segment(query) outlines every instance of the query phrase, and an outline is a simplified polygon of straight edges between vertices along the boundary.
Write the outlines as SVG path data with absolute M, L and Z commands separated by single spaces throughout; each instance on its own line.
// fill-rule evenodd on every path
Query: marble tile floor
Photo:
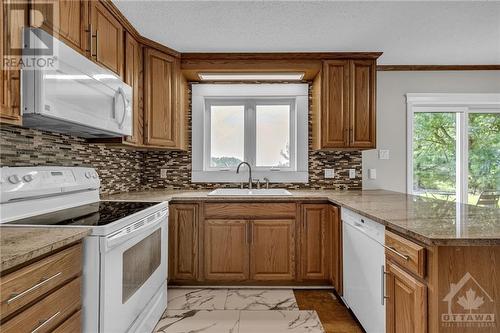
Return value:
M 155 328 L 153 333 L 269 333 L 325 333 L 315 310 L 299 310 L 293 290 L 289 289 L 168 289 L 168 304 L 167 309 Z

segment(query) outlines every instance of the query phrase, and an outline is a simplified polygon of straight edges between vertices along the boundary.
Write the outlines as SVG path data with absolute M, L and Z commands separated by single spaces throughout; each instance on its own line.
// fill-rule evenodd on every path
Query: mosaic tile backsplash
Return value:
M 101 193 L 113 193 L 137 190 L 141 188 L 144 163 L 143 153 L 129 149 L 111 148 L 102 145 L 90 144 L 83 139 L 71 136 L 11 126 L 1 125 L 0 130 L 0 166 L 79 166 L 92 167 L 96 169 L 101 179 Z
M 132 149 L 118 148 L 88 143 L 83 139 L 71 136 L 11 126 L 0 126 L 0 166 L 30 166 L 41 165 L 84 166 L 96 168 L 101 178 L 102 186 L 100 191 L 104 194 L 150 189 L 209 189 L 217 187 L 234 187 L 240 184 L 234 184 L 191 183 L 191 144 L 186 152 L 176 151 L 136 151 Z M 362 160 L 360 151 L 315 151 L 309 148 L 309 183 L 271 184 L 271 187 L 285 187 L 289 189 L 362 189 Z M 324 171 L 327 167 L 335 170 L 335 179 L 324 179 Z M 353 180 L 348 177 L 348 169 L 356 169 L 356 176 Z M 167 169 L 167 178 L 160 178 L 160 169 Z

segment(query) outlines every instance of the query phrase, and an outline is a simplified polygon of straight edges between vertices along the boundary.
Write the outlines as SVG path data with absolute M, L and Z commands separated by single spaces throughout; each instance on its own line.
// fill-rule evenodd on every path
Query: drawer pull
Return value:
M 409 261 L 411 256 L 403 254 L 397 251 L 394 247 L 390 247 L 390 246 L 383 245 L 386 249 L 395 254 L 406 261 Z
M 35 329 L 31 331 L 31 333 L 35 333 L 46 325 L 52 320 L 60 314 L 60 311 L 59 311 L 47 319 L 45 320 L 40 321 L 40 323 Z
M 31 292 L 45 284 L 51 280 L 57 277 L 63 273 L 61 272 L 58 273 L 48 278 L 44 279 L 40 282 L 36 284 L 28 289 L 20 293 L 16 293 L 12 294 L 10 298 L 5 303 L 10 304 L 23 297 L 27 294 Z

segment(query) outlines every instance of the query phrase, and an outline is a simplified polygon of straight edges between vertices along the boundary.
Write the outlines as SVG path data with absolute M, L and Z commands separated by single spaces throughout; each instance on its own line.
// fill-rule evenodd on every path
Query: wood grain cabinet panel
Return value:
M 349 106 L 349 62 L 346 60 L 332 60 L 324 62 L 323 68 L 324 100 L 321 119 L 322 148 L 342 148 L 348 146 Z
M 180 118 L 176 108 L 175 96 L 176 92 L 176 76 L 177 60 L 173 57 L 157 50 L 148 48 L 145 53 L 145 83 L 144 87 L 145 91 L 145 123 L 146 131 L 144 140 L 146 144 L 171 148 L 177 148 L 179 145 L 180 129 L 178 125 Z
M 91 47 L 91 55 L 96 62 L 108 68 L 119 75 L 123 77 L 123 47 L 124 31 L 122 25 L 104 5 L 99 1 L 89 1 L 90 11 L 90 20 L 93 31 L 92 35 L 93 43 L 93 47 Z
M 0 8 L 0 15 L 2 19 L 0 23 L 0 56 L 2 60 L 0 64 L 0 123 L 5 123 L 19 125 L 21 124 L 20 95 L 20 69 L 6 70 L 3 59 L 5 55 L 11 55 L 10 48 L 15 48 L 19 49 L 22 45 L 22 28 L 28 23 L 27 8 L 27 3 L 13 3 L 15 2 L 6 3 L 2 2 Z
M 293 280 L 295 277 L 295 220 L 256 220 L 251 222 L 251 229 L 250 242 L 251 246 L 250 255 L 250 275 L 252 280 L 260 280 L 264 281 L 279 280 Z
M 76 50 L 81 53 L 86 55 L 87 51 L 90 34 L 88 22 L 88 1 L 84 0 L 31 0 L 31 7 L 42 15 L 34 14 L 30 16 L 30 25 L 34 27 L 40 27 Z
M 142 128 L 143 124 L 142 119 L 142 111 L 140 108 L 140 67 L 142 54 L 142 50 L 140 45 L 134 37 L 128 33 L 126 33 L 125 42 L 125 82 L 131 86 L 133 95 L 132 100 L 133 123 L 132 130 L 132 135 L 125 138 L 126 141 L 133 144 L 141 144 L 143 131 Z
M 350 60 L 350 96 L 349 129 L 350 133 L 349 138 L 349 147 L 354 148 L 376 148 L 376 124 L 375 101 L 375 88 L 376 66 L 375 61 L 369 60 Z
M 304 280 L 329 280 L 329 269 L 330 233 L 328 223 L 328 204 L 302 204 L 301 223 L 301 278 Z
M 231 280 L 235 281 L 242 280 L 247 280 L 249 277 L 249 240 L 248 238 L 249 222 L 242 220 L 205 220 L 204 225 L 205 279 L 210 280 Z
M 199 209 L 197 204 L 175 204 L 170 206 L 169 219 L 170 269 L 170 278 L 174 280 L 196 280 L 198 276 L 198 234 L 199 220 L 198 213 Z
M 81 326 L 82 320 L 81 315 L 81 311 L 78 311 L 70 317 L 53 331 L 52 333 L 80 333 L 82 328 Z
M 419 281 L 390 261 L 386 261 L 386 286 L 387 292 L 386 315 L 386 333 L 425 333 L 427 328 L 427 316 L 426 312 L 427 304 L 427 289 L 424 283 Z
M 330 275 L 331 279 L 331 283 L 335 288 L 338 294 L 342 295 L 343 282 L 342 259 L 343 254 L 342 249 L 342 223 L 340 217 L 340 209 L 335 206 L 329 205 L 328 209 L 329 217 L 329 223 L 331 223 L 331 270 Z

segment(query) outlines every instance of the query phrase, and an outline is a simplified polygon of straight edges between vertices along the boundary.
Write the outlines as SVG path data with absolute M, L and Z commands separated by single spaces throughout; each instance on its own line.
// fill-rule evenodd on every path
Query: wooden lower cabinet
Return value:
M 330 278 L 332 286 L 334 286 L 338 294 L 342 295 L 343 282 L 342 259 L 343 254 L 342 249 L 342 224 L 340 216 L 340 209 L 335 206 L 329 205 L 328 209 L 329 217 L 329 222 L 331 226 L 331 263 Z
M 250 249 L 250 279 L 255 280 L 267 281 L 274 280 L 293 280 L 295 277 L 295 220 L 256 220 L 251 222 Z
M 198 239 L 199 229 L 198 204 L 194 203 L 192 204 L 176 204 L 170 205 L 169 220 L 169 240 L 170 270 L 169 278 L 173 280 L 196 280 L 198 277 Z
M 204 220 L 204 253 L 205 259 L 204 263 L 206 280 L 234 280 L 232 281 L 247 280 L 249 277 L 249 233 L 248 222 L 243 220 Z
M 301 211 L 301 238 L 300 242 L 301 252 L 301 280 L 329 280 L 329 260 L 331 253 L 330 241 L 331 239 L 329 215 L 329 204 L 303 204 Z
M 425 333 L 427 329 L 427 289 L 426 285 L 398 266 L 389 260 L 386 260 L 386 267 L 386 333 Z

